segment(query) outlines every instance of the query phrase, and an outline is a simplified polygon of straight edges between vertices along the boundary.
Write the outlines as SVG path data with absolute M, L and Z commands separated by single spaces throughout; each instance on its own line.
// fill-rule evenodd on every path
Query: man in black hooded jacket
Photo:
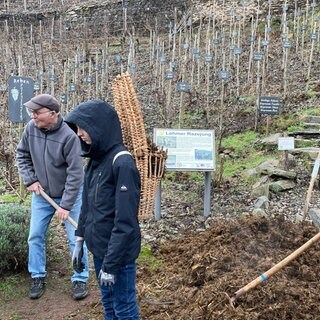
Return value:
M 139 254 L 141 245 L 141 235 L 137 216 L 138 212 L 141 185 L 139 173 L 134 160 L 123 144 L 120 123 L 116 111 L 108 104 L 101 100 L 90 100 L 80 104 L 68 114 L 65 120 L 76 132 L 81 139 L 83 156 L 90 158 L 85 170 L 82 208 L 76 232 L 77 240 L 72 259 L 75 270 L 81 270 L 82 247 L 85 239 L 88 249 L 93 255 L 95 269 L 102 295 L 101 299 L 104 309 L 105 319 L 139 319 L 139 312 L 136 299 L 136 265 L 135 261 Z

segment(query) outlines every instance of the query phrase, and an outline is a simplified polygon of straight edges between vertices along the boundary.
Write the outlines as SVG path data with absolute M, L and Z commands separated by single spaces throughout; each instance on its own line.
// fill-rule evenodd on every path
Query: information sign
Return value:
M 293 150 L 295 148 L 294 145 L 294 137 L 279 137 L 278 140 L 278 150 Z
M 14 76 L 10 76 L 8 82 L 8 115 L 10 120 L 14 122 L 26 122 L 30 120 L 30 118 L 25 107 L 24 108 L 23 104 L 31 99 L 34 95 L 34 81 L 30 78 L 26 77 Z
M 177 129 L 168 129 L 154 128 L 154 142 L 160 147 L 168 151 L 168 157 L 166 163 L 166 169 L 173 171 L 216 171 L 215 144 L 215 137 L 214 130 Z
M 278 115 L 280 112 L 280 97 L 267 96 L 263 96 L 259 98 L 259 113 L 261 114 L 274 115 Z

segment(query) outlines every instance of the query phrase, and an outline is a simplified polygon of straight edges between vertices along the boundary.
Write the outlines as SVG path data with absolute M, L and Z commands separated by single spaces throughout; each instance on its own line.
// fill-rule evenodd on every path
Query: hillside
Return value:
M 190 172 L 165 173 L 160 221 L 149 220 L 141 221 L 143 243 L 161 263 L 154 266 L 145 261 L 139 261 L 137 288 L 142 320 L 251 319 L 319 319 L 319 242 L 267 282 L 240 298 L 233 310 L 227 298 L 313 237 L 319 231 L 308 221 L 295 224 L 296 214 L 303 211 L 314 160 L 305 155 L 293 156 L 296 164 L 290 168 L 297 174 L 290 191 L 268 193 L 268 207 L 262 215 L 253 214 L 256 199 L 252 196 L 252 181 L 245 176 L 246 163 L 251 164 L 251 148 L 257 158 L 277 158 L 276 148 L 253 140 L 242 146 L 241 135 L 234 145 L 224 147 L 223 140 L 251 130 L 259 137 L 265 137 L 266 131 L 288 133 L 289 126 L 297 127 L 307 112 L 319 114 L 320 82 L 319 8 L 317 3 L 305 0 L 291 1 L 166 0 L 162 1 L 103 1 L 5 0 L 0 8 L 0 66 L 3 76 L 0 81 L 0 165 L 1 193 L 18 194 L 19 181 L 14 163 L 16 146 L 24 121 L 18 122 L 9 120 L 8 91 L 7 82 L 10 76 L 30 77 L 34 82 L 34 93 L 46 92 L 55 95 L 62 103 L 64 115 L 81 101 L 97 97 L 113 103 L 112 82 L 118 74 L 129 71 L 142 109 L 147 134 L 152 140 L 153 128 L 187 128 L 216 130 L 217 170 L 212 176 L 211 213 L 209 217 L 203 217 L 203 175 Z M 56 237 L 50 248 L 48 289 L 41 300 L 32 302 L 25 296 L 30 280 L 26 272 L 8 276 L 0 294 L 0 320 L 69 319 L 96 320 L 103 318 L 96 283 L 92 272 L 89 297 L 79 303 L 72 300 L 70 293 L 68 256 L 66 245 L 59 236 L 64 230 L 55 220 L 52 227 Z M 280 114 L 269 116 L 259 113 L 259 96 L 279 97 L 281 102 Z M 311 205 L 319 208 L 318 190 L 315 185 Z M 318 145 L 317 139 L 304 144 Z M 17 292 L 9 291 L 12 283 Z

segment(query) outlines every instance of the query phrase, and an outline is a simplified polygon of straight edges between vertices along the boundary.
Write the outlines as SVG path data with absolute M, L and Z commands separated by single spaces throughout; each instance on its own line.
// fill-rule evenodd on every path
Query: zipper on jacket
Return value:
M 102 171 L 100 171 L 98 175 L 97 180 L 95 192 L 95 201 L 97 201 L 98 192 L 99 186 L 99 181 L 102 174 Z
M 47 191 L 50 196 L 49 178 L 48 177 L 47 167 L 45 163 L 46 163 L 45 161 L 45 157 L 47 146 L 47 135 L 45 132 L 45 143 L 43 155 L 43 162 L 45 170 L 45 174 L 46 176 L 48 189 Z

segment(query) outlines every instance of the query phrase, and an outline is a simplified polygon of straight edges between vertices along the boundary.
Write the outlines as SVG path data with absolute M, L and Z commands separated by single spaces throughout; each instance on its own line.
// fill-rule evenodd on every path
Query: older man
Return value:
M 59 206 L 57 214 L 60 219 L 65 220 L 65 225 L 70 252 L 73 252 L 75 244 L 75 229 L 67 220 L 68 216 L 78 221 L 82 201 L 83 167 L 80 144 L 76 135 L 64 121 L 60 113 L 60 104 L 54 97 L 48 94 L 41 94 L 34 97 L 24 105 L 32 118 L 26 126 L 21 139 L 17 147 L 16 159 L 19 172 L 28 191 L 32 192 L 30 229 L 28 238 L 29 252 L 28 269 L 31 275 L 31 284 L 28 296 L 32 299 L 40 298 L 45 291 L 46 267 L 46 235 L 49 224 L 55 212 L 54 208 L 40 195 L 40 188 L 50 195 Z M 87 250 L 85 246 L 83 258 L 84 270 L 79 273 L 75 271 L 71 277 L 74 299 L 81 299 L 86 297 L 88 293 L 87 284 L 89 274 Z

